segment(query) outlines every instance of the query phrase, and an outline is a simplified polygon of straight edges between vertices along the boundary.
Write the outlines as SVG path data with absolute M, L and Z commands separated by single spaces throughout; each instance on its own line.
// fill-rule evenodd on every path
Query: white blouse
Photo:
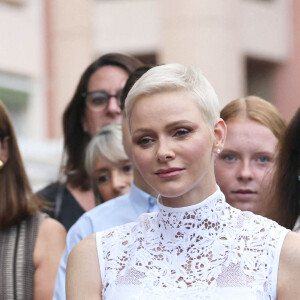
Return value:
M 244 212 L 234 208 L 227 204 L 223 193 L 218 189 L 215 193 L 200 203 L 192 206 L 177 208 L 166 207 L 159 203 L 159 213 L 142 214 L 137 221 L 113 228 L 96 234 L 96 241 L 102 281 L 102 300 L 136 300 L 215 299 L 244 299 L 276 299 L 277 275 L 281 248 L 288 230 L 270 220 L 249 212 Z

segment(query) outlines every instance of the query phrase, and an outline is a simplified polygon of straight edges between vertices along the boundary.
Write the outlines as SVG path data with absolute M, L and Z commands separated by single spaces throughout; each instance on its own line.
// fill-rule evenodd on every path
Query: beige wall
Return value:
M 297 0 L 292 1 L 293 6 L 292 13 L 291 17 L 292 23 L 291 35 L 293 38 L 290 43 L 288 58 L 284 63 L 279 65 L 276 71 L 275 76 L 274 95 L 275 93 L 275 102 L 277 106 L 284 115 L 289 121 L 300 106 L 300 33 L 300 2 Z
M 174 0 L 162 0 L 160 7 L 162 13 L 161 24 L 161 37 L 160 60 L 163 62 L 180 62 L 186 64 L 195 64 L 201 67 L 204 73 L 214 86 L 222 104 L 225 104 L 228 100 L 239 96 L 244 91 L 244 71 L 243 58 L 240 50 L 239 35 L 240 35 L 237 16 L 238 0 L 216 1 L 200 1 L 190 0 L 186 1 Z
M 250 57 L 277 63 L 285 61 L 289 55 L 290 43 L 290 20 L 291 0 L 265 1 L 235 0 L 219 0 L 209 1 L 189 0 L 185 1 L 177 0 L 136 0 L 130 1 L 116 0 L 114 1 L 97 1 L 93 10 L 94 46 L 97 53 L 104 53 L 108 51 L 122 51 L 136 54 L 156 52 L 160 63 L 175 62 L 199 65 L 213 84 L 223 105 L 237 97 L 245 95 L 246 91 L 246 58 Z
M 92 42 L 92 34 L 93 34 L 91 17 L 92 13 L 92 1 L 74 0 L 70 1 L 52 0 L 47 0 L 49 17 L 48 53 L 50 61 L 50 66 L 52 69 L 49 75 L 49 84 L 52 91 L 48 100 L 50 102 L 49 106 L 51 113 L 49 123 L 49 135 L 53 137 L 58 137 L 62 135 L 62 126 L 61 124 L 62 114 L 67 104 L 71 98 L 81 75 L 84 70 L 91 61 L 93 53 Z
M 44 46 L 43 8 L 43 1 L 37 0 L 31 0 L 24 5 L 18 6 L 10 5 L 4 2 L 0 2 L 0 72 L 3 74 L 8 73 L 12 78 L 14 74 L 25 77 L 29 83 L 28 91 L 31 96 L 24 120 L 22 131 L 22 136 L 42 138 L 45 135 L 46 125 L 44 121 L 46 113 L 45 109 L 46 103 L 45 93 L 46 85 L 45 81 Z
M 55 0 L 32 0 L 21 6 L 10 6 L 0 2 L 0 70 L 28 76 L 33 79 L 33 97 L 28 111 L 27 126 L 35 136 L 61 137 L 61 121 L 62 113 L 71 97 L 81 74 L 86 67 L 96 56 L 111 51 L 119 51 L 134 54 L 157 53 L 160 63 L 175 62 L 199 65 L 215 87 L 220 99 L 223 104 L 246 93 L 246 56 L 276 63 L 284 63 L 289 58 L 291 51 L 291 0 L 262 1 L 242 0 L 215 0 L 211 1 L 197 0 L 116 0 L 112 1 L 76 0 L 69 1 Z
M 262 1 L 244 0 L 239 2 L 240 8 L 238 14 L 241 31 L 241 37 L 240 41 L 243 52 L 247 55 L 259 59 L 264 59 L 268 61 L 279 62 L 284 62 L 288 57 L 290 49 L 291 29 L 291 18 L 292 4 L 290 0 Z
M 133 0 L 129 1 L 119 0 L 113 1 L 95 1 L 95 5 L 93 9 L 92 17 L 93 23 L 93 44 L 94 48 L 97 53 L 102 53 L 118 51 L 130 53 L 140 54 L 157 52 L 159 48 L 159 27 L 160 13 L 158 5 L 159 0 Z
M 98 55 L 111 51 L 119 51 L 134 54 L 156 53 L 160 63 L 179 62 L 186 64 L 195 64 L 201 67 L 215 88 L 223 105 L 235 98 L 246 95 L 246 58 L 250 57 L 280 64 L 286 60 L 290 52 L 290 24 L 291 0 L 262 1 L 240 0 L 216 0 L 212 1 L 196 0 L 140 0 L 88 1 L 78 0 L 71 2 L 55 0 L 51 2 L 52 22 L 51 48 L 53 64 L 53 72 L 52 85 L 56 89 L 51 101 L 55 104 L 50 127 L 54 136 L 60 135 L 60 126 L 61 115 L 66 103 L 70 98 L 81 73 L 90 61 Z
M 86 67 L 96 56 L 111 51 L 119 51 L 134 54 L 156 54 L 160 63 L 176 62 L 199 65 L 215 88 L 223 105 L 233 99 L 246 94 L 247 81 L 246 58 L 251 58 L 274 64 L 274 73 L 266 82 L 272 85 L 274 97 L 270 101 L 276 104 L 288 120 L 299 105 L 300 85 L 298 81 L 300 77 L 300 14 L 300 5 L 298 0 L 164 0 L 26 0 L 24 5 L 14 6 L 0 0 L 0 74 L 5 73 L 21 75 L 29 79 L 31 97 L 24 124 L 24 136 L 41 140 L 47 138 L 62 138 L 61 120 L 63 111 L 73 94 L 79 78 Z M 45 146 L 41 151 L 47 151 Z

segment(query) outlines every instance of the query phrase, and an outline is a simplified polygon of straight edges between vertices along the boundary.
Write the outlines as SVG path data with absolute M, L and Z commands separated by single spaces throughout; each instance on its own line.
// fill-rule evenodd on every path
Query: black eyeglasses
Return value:
M 94 111 L 100 111 L 107 108 L 109 101 L 112 97 L 116 98 L 117 102 L 117 104 L 120 108 L 121 104 L 121 101 L 120 101 L 122 93 L 122 90 L 120 90 L 114 95 L 112 95 L 104 91 L 100 90 L 96 90 L 96 91 L 87 92 L 82 94 L 86 101 L 86 106 L 90 109 Z

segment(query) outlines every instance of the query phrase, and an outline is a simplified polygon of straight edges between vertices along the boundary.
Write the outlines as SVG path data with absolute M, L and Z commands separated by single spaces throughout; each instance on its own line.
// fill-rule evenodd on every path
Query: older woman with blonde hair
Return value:
M 122 128 L 121 124 L 112 124 L 103 127 L 97 135 L 92 138 L 88 145 L 86 150 L 85 165 L 88 175 L 91 180 L 91 184 L 95 193 L 95 198 L 98 204 L 125 194 L 129 192 L 133 176 L 132 165 L 124 149 L 122 141 Z

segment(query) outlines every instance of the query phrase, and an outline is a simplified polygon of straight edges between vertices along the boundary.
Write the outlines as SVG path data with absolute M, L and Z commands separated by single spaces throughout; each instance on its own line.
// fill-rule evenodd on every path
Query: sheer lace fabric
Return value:
M 159 213 L 143 214 L 137 221 L 96 234 L 96 239 L 103 289 L 102 297 L 106 300 L 119 299 L 135 300 L 140 299 L 244 299 L 276 299 L 276 292 L 277 272 L 281 247 L 285 236 L 288 231 L 274 222 L 248 212 L 243 212 L 232 207 L 225 202 L 224 196 L 219 190 L 197 205 L 179 208 L 172 208 L 166 207 L 159 203 Z

